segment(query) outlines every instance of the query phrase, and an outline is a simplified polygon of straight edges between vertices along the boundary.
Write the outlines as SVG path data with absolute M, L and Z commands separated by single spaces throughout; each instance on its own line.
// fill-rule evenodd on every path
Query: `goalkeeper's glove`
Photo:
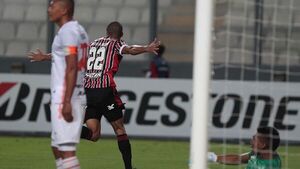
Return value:
M 208 152 L 207 154 L 207 158 L 208 162 L 217 162 L 217 155 L 213 152 Z

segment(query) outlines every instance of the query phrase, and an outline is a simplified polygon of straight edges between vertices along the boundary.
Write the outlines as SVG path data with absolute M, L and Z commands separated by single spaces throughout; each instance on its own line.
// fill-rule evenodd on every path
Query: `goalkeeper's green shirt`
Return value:
M 258 156 L 260 155 L 255 154 L 252 152 L 250 152 L 249 155 L 250 159 L 248 161 L 248 165 L 247 163 L 246 169 L 281 169 L 281 162 L 280 158 L 278 154 L 273 155 L 273 158 L 271 159 L 263 159 Z

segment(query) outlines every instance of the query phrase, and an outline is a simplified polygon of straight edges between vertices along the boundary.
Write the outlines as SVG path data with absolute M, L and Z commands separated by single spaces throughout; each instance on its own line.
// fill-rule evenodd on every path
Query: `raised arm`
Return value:
M 51 59 L 51 53 L 45 54 L 39 49 L 37 49 L 37 52 L 32 52 L 32 51 L 28 53 L 28 58 L 29 58 L 31 62 L 42 61 L 50 61 Z
M 160 43 L 161 42 L 156 39 L 148 45 L 144 46 L 139 45 L 125 46 L 122 51 L 122 54 L 126 54 L 137 55 L 143 53 L 153 53 L 157 55 L 157 52 L 159 48 Z

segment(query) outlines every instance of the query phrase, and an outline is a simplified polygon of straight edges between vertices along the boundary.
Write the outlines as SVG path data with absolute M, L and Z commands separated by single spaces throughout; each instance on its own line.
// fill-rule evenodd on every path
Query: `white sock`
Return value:
M 63 162 L 63 169 L 80 169 L 80 166 L 79 161 L 76 156 L 72 156 L 74 157 L 70 157 L 62 160 Z
M 57 169 L 63 169 L 63 164 L 62 166 L 63 162 L 62 158 L 59 158 L 55 160 L 56 166 Z

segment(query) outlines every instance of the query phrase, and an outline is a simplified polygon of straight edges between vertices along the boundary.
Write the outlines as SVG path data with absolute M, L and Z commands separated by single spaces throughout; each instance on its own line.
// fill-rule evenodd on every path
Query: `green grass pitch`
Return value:
M 8 137 L 0 136 L 0 169 L 55 169 L 54 160 L 49 146 L 50 144 L 50 138 L 44 137 Z M 131 139 L 131 142 L 133 154 L 133 165 L 138 169 L 188 169 L 189 149 L 189 142 L 185 141 L 163 141 L 151 140 Z M 123 165 L 120 154 L 118 150 L 117 144 L 115 139 L 100 139 L 97 143 L 82 140 L 78 147 L 77 155 L 78 155 L 82 169 L 122 169 Z M 283 163 L 283 169 L 297 169 L 300 165 L 300 146 L 281 146 L 279 150 Z M 224 151 L 231 153 L 245 152 L 249 150 L 249 146 L 245 145 L 245 146 L 234 145 L 210 144 L 209 150 L 221 153 Z M 209 164 L 208 168 L 213 169 L 243 169 L 244 165 L 236 166 L 228 166 L 217 164 Z
M 49 146 L 50 144 L 50 138 L 44 137 L 6 137 L 0 136 L 0 169 L 55 169 L 54 159 Z M 133 154 L 133 165 L 138 169 L 180 169 L 187 168 L 188 160 L 189 143 L 181 141 L 177 142 L 173 141 L 155 141 L 131 139 L 131 143 Z M 83 140 L 79 144 L 77 153 L 82 169 L 120 169 L 124 168 L 120 153 L 115 139 L 101 139 L 96 143 Z

